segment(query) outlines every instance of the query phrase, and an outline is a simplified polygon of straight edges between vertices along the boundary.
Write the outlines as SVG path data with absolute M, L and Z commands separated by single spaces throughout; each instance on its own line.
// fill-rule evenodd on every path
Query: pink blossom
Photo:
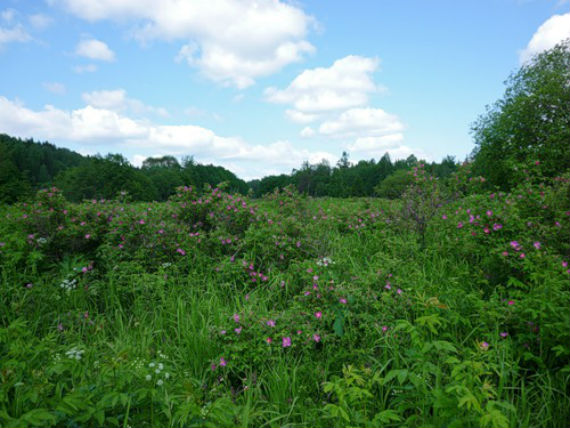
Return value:
M 214 364 L 212 363 L 210 367 L 212 371 L 215 371 L 216 369 L 216 364 Z
M 398 295 L 401 295 L 402 293 L 402 291 L 399 287 L 396 291 Z
M 460 229 L 463 227 L 463 223 L 461 222 L 460 221 L 457 225 L 457 228 Z
M 484 342 L 481 342 L 479 346 L 481 347 L 479 348 L 486 351 L 489 347 L 489 343 L 485 342 L 487 341 L 482 341 Z
M 502 338 L 506 338 L 508 336 L 508 332 L 501 332 L 500 335 Z
M 271 337 L 267 337 L 266 340 L 267 344 L 271 344 L 273 340 L 272 339 Z
M 506 303 L 510 306 L 511 306 L 515 304 L 514 300 L 510 300 Z
M 276 325 L 274 320 L 272 319 L 271 319 L 266 322 L 267 326 L 271 327 L 275 327 L 275 325 Z
M 341 304 L 347 304 L 347 300 L 344 298 L 340 298 L 339 301 Z
M 495 223 L 494 225 L 493 223 L 493 230 L 495 231 L 500 230 L 503 226 L 500 224 Z
M 506 257 L 507 256 L 509 255 L 508 251 L 503 251 L 501 254 Z
M 526 256 L 524 252 L 520 254 L 519 257 L 520 259 L 524 259 Z
M 388 327 L 386 326 L 382 326 L 382 332 L 386 332 L 388 329 Z
M 486 213 L 486 214 L 488 217 L 492 217 L 493 213 L 491 210 L 487 210 Z
M 221 359 L 220 357 L 220 361 L 219 364 L 221 367 L 225 367 L 227 365 L 227 361 L 222 357 Z
M 86 234 L 85 237 L 85 239 L 90 239 L 91 235 L 90 234 Z
M 317 319 L 321 319 L 322 317 L 322 313 L 321 311 L 317 311 L 314 315 Z
M 239 313 L 238 315 L 237 313 L 233 315 L 233 320 L 237 323 L 239 323 L 240 319 Z
M 289 337 L 283 337 L 282 342 L 282 346 L 283 348 L 292 346 L 291 345 L 291 338 Z
M 319 343 L 321 339 L 320 335 L 316 334 L 313 335 L 313 340 L 318 343 L 318 341 Z
M 446 220 L 447 219 L 447 215 L 443 214 L 442 217 L 443 220 Z
M 239 327 L 234 329 L 235 333 L 239 335 L 241 333 L 242 329 L 242 327 Z
M 541 247 L 541 243 L 537 241 L 533 243 L 533 245 L 536 249 L 540 249 Z
M 177 251 L 180 254 L 184 256 L 185 255 L 186 255 L 185 249 L 184 251 L 182 248 L 177 248 L 176 252 Z

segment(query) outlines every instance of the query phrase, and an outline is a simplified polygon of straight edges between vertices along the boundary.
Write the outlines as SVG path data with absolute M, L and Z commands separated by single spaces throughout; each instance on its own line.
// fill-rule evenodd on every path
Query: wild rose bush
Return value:
M 2 317 L 0 328 L 0 426 L 332 426 L 557 426 L 568 419 L 568 383 L 570 347 L 569 290 L 570 203 L 568 173 L 551 181 L 541 178 L 540 163 L 520 167 L 519 186 L 507 194 L 490 188 L 483 177 L 471 177 L 468 163 L 447 181 L 433 180 L 420 164 L 411 173 L 414 180 L 400 200 L 309 198 L 287 188 L 258 200 L 226 193 L 222 187 L 183 187 L 166 203 L 129 203 L 126 194 L 115 200 L 69 204 L 55 188 L 40 192 L 32 202 L 0 208 L 0 306 Z

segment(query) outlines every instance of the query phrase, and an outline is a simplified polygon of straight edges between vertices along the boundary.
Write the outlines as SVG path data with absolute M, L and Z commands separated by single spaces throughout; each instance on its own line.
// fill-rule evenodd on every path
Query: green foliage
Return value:
M 570 40 L 566 40 L 549 50 L 539 54 L 528 63 L 523 65 L 520 70 L 509 78 L 504 96 L 491 107 L 473 124 L 473 131 L 477 147 L 474 152 L 474 167 L 477 174 L 485 176 L 491 184 L 507 190 L 515 186 L 521 177 L 522 170 L 537 162 L 545 177 L 554 177 L 570 167 L 570 152 L 567 145 L 570 140 L 570 87 L 567 83 L 570 79 Z

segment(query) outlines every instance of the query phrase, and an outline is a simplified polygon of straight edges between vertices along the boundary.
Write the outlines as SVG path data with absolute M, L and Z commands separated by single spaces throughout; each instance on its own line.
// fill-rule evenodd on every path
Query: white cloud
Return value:
M 310 127 L 306 126 L 308 127 L 304 127 L 300 132 L 300 136 L 304 138 L 308 138 L 314 136 L 316 133 L 314 129 Z
M 286 88 L 281 90 L 273 87 L 267 88 L 264 93 L 269 102 L 292 105 L 295 109 L 288 112 L 289 117 L 294 118 L 296 114 L 310 114 L 334 111 L 368 104 L 368 96 L 380 89 L 373 81 L 372 74 L 380 67 L 378 58 L 370 58 L 351 55 L 335 61 L 331 67 L 310 69 L 304 71 L 295 78 Z
M 52 0 L 51 4 L 59 4 L 75 15 L 90 21 L 111 20 L 121 23 L 131 23 L 131 34 L 144 43 L 157 39 L 170 41 L 181 40 L 185 43 L 179 51 L 178 58 L 197 68 L 207 77 L 223 84 L 243 88 L 253 84 L 256 78 L 272 74 L 289 64 L 301 60 L 306 53 L 314 52 L 314 47 L 305 39 L 314 20 L 296 5 L 274 0 L 215 0 L 207 1 L 185 0 L 100 0 L 96 2 L 89 0 Z
M 287 141 L 280 141 L 267 145 L 254 145 L 235 137 L 224 137 L 216 135 L 212 130 L 194 125 L 157 125 L 145 120 L 135 120 L 113 110 L 88 106 L 70 111 L 61 110 L 49 105 L 38 111 L 33 110 L 0 96 L 0 131 L 23 138 L 47 139 L 58 142 L 66 142 L 87 144 L 76 149 L 88 152 L 90 147 L 106 144 L 109 150 L 136 150 L 138 157 L 132 161 L 139 161 L 141 156 L 146 157 L 157 152 L 178 156 L 185 155 L 195 155 L 198 162 L 209 162 L 227 167 L 243 179 L 257 178 L 274 173 L 288 173 L 306 160 L 315 163 L 325 159 L 332 163 L 337 157 L 325 151 L 313 151 L 297 148 Z
M 288 118 L 294 122 L 303 124 L 310 123 L 318 119 L 319 115 L 313 114 L 304 113 L 297 110 L 288 109 L 285 113 Z
M 31 40 L 31 36 L 25 31 L 24 27 L 20 24 L 17 24 L 9 28 L 0 27 L 0 47 L 5 44 L 13 42 L 26 42 Z
M 125 112 L 127 111 L 136 115 L 153 114 L 163 117 L 168 117 L 169 113 L 165 108 L 149 106 L 139 100 L 127 97 L 127 92 L 123 89 L 118 89 L 114 90 L 107 90 L 95 91 L 82 94 L 82 98 L 87 104 L 96 108 L 111 110 L 117 112 Z
M 54 94 L 58 95 L 62 95 L 66 93 L 66 88 L 64 84 L 57 82 L 44 82 L 42 85 L 46 90 Z
M 94 64 L 87 64 L 85 65 L 81 65 L 75 66 L 73 67 L 73 71 L 79 74 L 88 73 L 94 72 L 97 71 L 97 66 Z
M 115 59 L 115 55 L 113 51 L 103 42 L 99 40 L 93 39 L 87 39 L 79 42 L 76 48 L 76 54 L 84 57 L 96 60 L 107 61 L 112 61 Z
M 42 30 L 46 28 L 52 24 L 53 22 L 52 18 L 46 15 L 42 14 L 33 14 L 35 15 L 30 15 L 28 18 L 30 23 L 34 28 L 38 30 Z
M 342 112 L 337 118 L 323 122 L 319 127 L 319 133 L 328 136 L 341 138 L 365 136 L 381 136 L 399 132 L 403 130 L 403 125 L 397 116 L 387 113 L 383 110 L 378 108 L 354 108 Z
M 551 48 L 561 41 L 567 38 L 570 38 L 570 12 L 562 15 L 554 15 L 544 22 L 533 35 L 526 48 L 519 53 L 519 58 L 521 65 L 532 59 L 533 56 Z

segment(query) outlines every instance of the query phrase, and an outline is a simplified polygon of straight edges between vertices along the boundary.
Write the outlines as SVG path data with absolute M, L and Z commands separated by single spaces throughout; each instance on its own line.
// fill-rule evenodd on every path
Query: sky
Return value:
M 289 173 L 306 161 L 316 163 L 325 160 L 334 166 L 345 150 L 351 161 L 378 159 L 388 152 L 393 160 L 414 156 L 429 161 L 439 161 L 449 154 L 462 162 L 474 149 L 470 124 L 504 93 L 506 79 L 537 54 L 570 36 L 570 2 L 566 0 L 505 0 L 439 1 L 411 0 L 331 1 L 225 0 L 0 0 L 0 133 L 52 143 L 87 155 L 120 153 L 138 167 L 147 156 L 193 156 L 197 162 L 222 165 L 246 181 L 272 174 Z

